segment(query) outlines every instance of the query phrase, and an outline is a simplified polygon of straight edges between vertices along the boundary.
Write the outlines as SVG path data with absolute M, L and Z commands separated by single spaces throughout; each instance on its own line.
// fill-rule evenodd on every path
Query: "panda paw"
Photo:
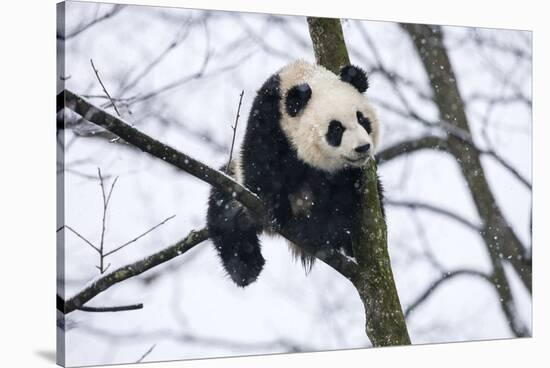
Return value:
M 227 261 L 224 265 L 226 270 L 233 281 L 240 287 L 246 287 L 257 279 L 265 263 L 265 261 L 258 248 L 252 249 L 247 249 L 246 245 L 243 245 L 237 254 Z
M 281 229 L 291 220 L 292 214 L 290 204 L 284 201 L 281 201 L 276 205 L 268 210 L 268 216 L 271 228 L 277 231 Z

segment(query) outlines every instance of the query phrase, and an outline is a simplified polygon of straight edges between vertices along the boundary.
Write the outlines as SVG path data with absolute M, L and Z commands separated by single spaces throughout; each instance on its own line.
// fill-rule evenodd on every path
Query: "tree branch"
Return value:
M 121 115 L 116 105 L 111 96 L 108 92 L 105 86 L 100 77 L 99 72 L 95 66 L 92 59 L 90 59 L 90 63 L 93 70 L 96 76 L 96 77 L 100 84 L 106 96 L 109 100 L 115 111 L 120 118 L 122 116 Z
M 141 363 L 153 350 L 156 346 L 156 344 L 153 344 L 136 362 L 137 363 Z
M 430 211 L 444 216 L 454 220 L 468 227 L 477 233 L 483 229 L 471 221 L 461 216 L 446 209 L 425 203 L 410 201 L 397 200 L 393 200 L 386 198 L 385 203 L 391 206 L 405 207 L 412 209 L 422 209 Z
M 492 284 L 491 276 L 481 272 L 473 270 L 460 269 L 460 270 L 451 271 L 444 274 L 430 285 L 419 297 L 406 308 L 405 313 L 405 317 L 408 318 L 411 313 L 419 306 L 423 303 L 441 286 L 446 282 L 458 276 L 466 275 L 480 277 L 485 280 Z
M 117 312 L 135 310 L 142 309 L 144 304 L 140 303 L 139 304 L 127 305 L 123 306 L 105 307 L 98 307 L 82 306 L 78 308 L 78 310 L 88 312 Z
M 58 231 L 59 231 L 64 228 L 68 229 L 69 230 L 75 234 L 75 235 L 81 239 L 86 243 L 92 247 L 93 249 L 99 253 L 101 253 L 100 249 L 98 248 L 92 243 L 80 234 L 75 230 L 73 229 L 68 225 L 64 225 L 57 230 Z
M 172 215 L 161 222 L 141 234 L 130 240 L 110 251 L 105 253 L 103 256 L 106 257 L 114 253 L 135 242 L 146 235 L 154 230 L 167 222 L 175 217 L 177 215 Z
M 446 151 L 447 147 L 447 140 L 436 136 L 426 136 L 419 138 L 401 142 L 386 148 L 376 154 L 377 161 L 380 165 L 404 154 L 407 154 L 421 150 L 430 149 L 442 151 Z
M 180 241 L 144 259 L 128 265 L 119 268 L 101 277 L 83 290 L 78 293 L 62 303 L 62 311 L 67 314 L 83 307 L 85 303 L 117 283 L 121 282 L 125 280 L 143 273 L 150 269 L 176 257 L 182 254 L 208 238 L 208 233 L 207 229 L 202 229 L 198 231 L 191 231 L 187 237 Z

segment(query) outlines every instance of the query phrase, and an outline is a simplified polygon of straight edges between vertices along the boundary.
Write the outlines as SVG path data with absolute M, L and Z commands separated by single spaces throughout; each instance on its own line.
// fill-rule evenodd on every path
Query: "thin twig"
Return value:
M 118 93 L 119 95 L 123 95 L 126 92 L 134 87 L 161 62 L 167 55 L 181 44 L 187 37 L 190 33 L 191 18 L 187 18 L 181 29 L 176 36 L 165 49 L 146 66 L 130 81 L 125 83 L 120 89 Z
M 462 269 L 443 273 L 440 278 L 435 281 L 413 302 L 406 308 L 405 313 L 405 317 L 408 318 L 411 312 L 412 312 L 421 304 L 428 299 L 431 294 L 442 285 L 447 281 L 457 276 L 466 275 L 474 276 L 479 277 L 491 283 L 493 283 L 491 276 L 486 274 L 479 271 L 473 270 Z
M 154 344 L 141 356 L 142 357 L 135 362 L 137 363 L 141 363 L 153 350 L 156 346 L 156 344 Z
M 532 190 L 532 184 L 516 169 L 501 156 L 492 149 L 487 150 L 477 149 L 481 154 L 485 154 L 493 158 L 512 174 L 516 179 L 524 185 L 530 190 Z
M 64 228 L 66 228 L 72 232 L 81 239 L 89 245 L 95 250 L 100 253 L 100 249 L 99 249 L 83 236 L 80 234 L 75 230 L 68 225 L 64 225 L 57 230 L 58 231 L 59 231 Z
M 109 191 L 106 202 L 107 202 L 107 206 L 109 204 L 114 187 L 119 177 L 117 175 L 114 180 Z
M 428 237 L 425 229 L 417 213 L 413 213 L 413 216 L 411 216 L 412 221 L 416 229 L 416 231 L 424 249 L 423 253 L 427 258 L 434 268 L 441 272 L 445 272 L 445 268 L 440 262 L 437 258 L 433 251 Z
M 234 125 L 230 126 L 233 130 L 233 134 L 231 146 L 230 150 L 229 159 L 227 164 L 226 171 L 228 174 L 232 157 L 236 135 L 236 133 L 238 122 L 240 115 L 240 110 L 244 93 L 244 89 L 240 95 L 238 107 Z
M 436 213 L 445 216 L 458 222 L 478 233 L 483 228 L 468 219 L 449 210 L 426 203 L 412 201 L 402 200 L 393 200 L 388 198 L 384 200 L 386 204 L 392 206 L 404 207 L 412 209 L 421 209 Z
M 88 312 L 118 312 L 123 311 L 138 310 L 143 308 L 143 304 L 139 302 L 139 304 L 128 305 L 124 306 L 104 307 L 98 307 L 82 306 L 77 308 L 78 310 Z
M 112 98 L 108 92 L 99 75 L 99 73 L 94 64 L 92 59 L 90 59 L 90 62 L 94 72 L 99 82 L 102 87 L 104 92 L 110 101 L 115 111 L 120 118 L 121 116 L 121 115 Z
M 104 254 L 104 258 L 120 250 L 143 237 L 157 228 L 170 220 L 176 216 L 177 215 L 172 215 L 143 233 L 139 235 L 133 239 L 108 252 Z
M 104 247 L 104 239 L 106 227 L 106 220 L 108 203 L 107 200 L 105 190 L 103 179 L 100 168 L 98 166 L 98 175 L 100 183 L 102 193 L 103 203 L 102 229 L 101 231 L 100 244 L 99 251 L 100 249 L 100 265 L 98 268 L 100 273 L 104 273 L 104 257 L 103 253 Z

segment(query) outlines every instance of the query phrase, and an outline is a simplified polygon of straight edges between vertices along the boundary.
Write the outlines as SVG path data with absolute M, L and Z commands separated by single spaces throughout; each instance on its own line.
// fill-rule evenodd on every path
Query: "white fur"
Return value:
M 353 160 L 360 156 L 353 150 L 357 147 L 369 143 L 371 147 L 369 154 L 373 156 L 378 143 L 379 131 L 379 124 L 374 110 L 366 96 L 362 94 L 350 84 L 342 81 L 338 76 L 321 66 L 301 60 L 290 64 L 280 70 L 281 92 L 283 99 L 281 106 L 281 127 L 296 150 L 299 158 L 314 167 L 330 172 L 335 172 L 348 165 L 359 166 L 364 165 L 368 160 L 362 160 L 352 163 L 345 158 Z M 296 85 L 306 83 L 311 87 L 312 95 L 304 110 L 295 117 L 288 115 L 285 108 L 284 100 L 289 89 Z M 328 144 L 325 138 L 330 120 L 339 120 L 345 128 L 341 143 L 337 148 Z M 356 111 L 361 111 L 371 122 L 372 132 L 370 136 L 357 120 Z

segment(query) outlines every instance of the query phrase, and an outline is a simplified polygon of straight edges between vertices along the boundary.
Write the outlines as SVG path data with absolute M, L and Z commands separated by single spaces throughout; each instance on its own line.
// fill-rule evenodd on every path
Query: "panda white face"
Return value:
M 360 167 L 366 164 L 373 156 L 378 143 L 379 128 L 377 119 L 372 107 L 362 92 L 367 89 L 367 80 L 363 71 L 355 67 L 344 67 L 340 77 L 320 66 L 302 61 L 298 61 L 286 67 L 280 72 L 281 90 L 284 94 L 283 98 L 281 127 L 301 160 L 312 166 L 332 173 L 347 167 Z

